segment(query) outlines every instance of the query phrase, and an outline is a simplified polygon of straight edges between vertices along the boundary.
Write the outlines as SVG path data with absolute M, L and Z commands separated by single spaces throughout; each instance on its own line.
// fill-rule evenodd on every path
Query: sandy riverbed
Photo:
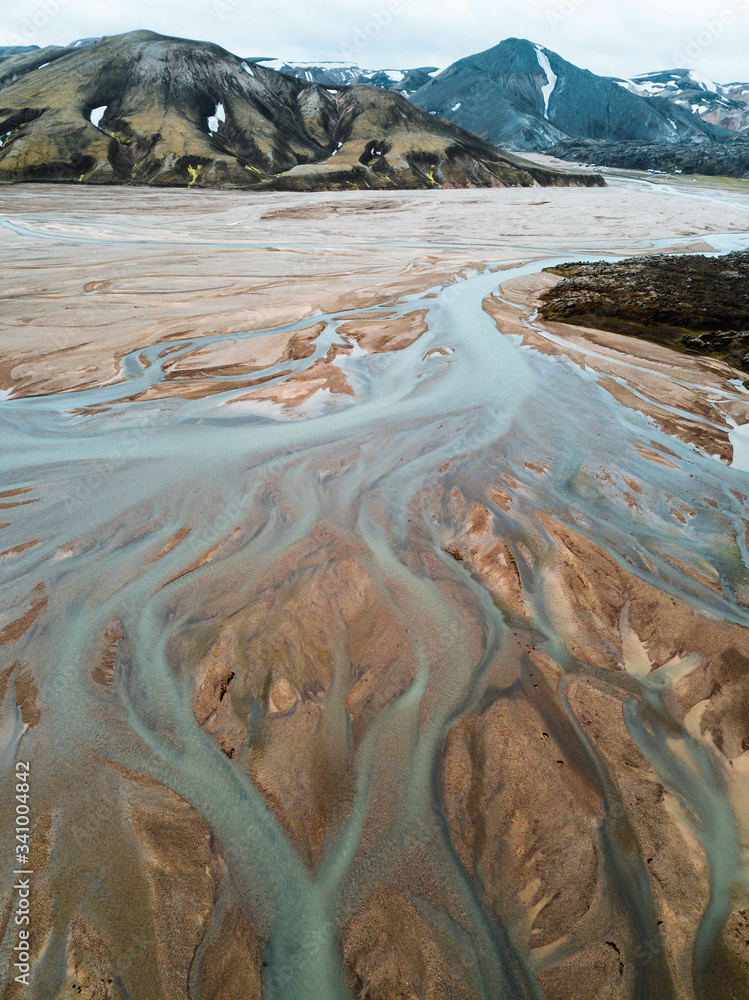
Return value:
M 164 341 L 275 327 L 322 312 L 373 304 L 448 280 L 463 270 L 493 262 L 579 252 L 640 251 L 656 239 L 682 240 L 684 249 L 701 247 L 703 234 L 749 230 L 749 197 L 743 212 L 734 206 L 673 195 L 649 188 L 489 190 L 377 193 L 243 195 L 238 193 L 100 189 L 31 185 L 0 189 L 0 244 L 3 258 L 2 325 L 0 332 L 0 389 L 17 396 L 92 387 L 118 378 L 120 359 L 130 351 Z M 236 355 L 228 351 L 226 364 L 237 364 Z
M 749 238 L 749 201 L 709 194 L 695 198 L 630 180 L 610 189 L 452 191 L 308 196 L 27 186 L 0 191 L 3 297 L 0 337 L 0 573 L 0 723 L 5 757 L 31 761 L 31 865 L 34 871 L 33 997 L 122 1000 L 330 1000 L 450 997 L 471 1000 L 743 1000 L 749 998 L 748 787 L 749 479 L 732 463 L 730 421 L 749 425 L 749 397 L 731 368 L 614 335 L 538 322 L 534 310 L 554 259 L 718 248 Z M 0 848 L 12 857 L 12 768 L 0 795 Z

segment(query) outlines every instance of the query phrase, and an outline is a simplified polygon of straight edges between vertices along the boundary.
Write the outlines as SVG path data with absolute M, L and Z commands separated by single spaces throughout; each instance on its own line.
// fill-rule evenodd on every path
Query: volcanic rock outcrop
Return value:
M 728 177 L 749 178 L 749 140 L 738 137 L 729 142 L 717 143 L 696 143 L 690 142 L 668 143 L 661 142 L 649 143 L 569 139 L 563 140 L 548 151 L 552 155 L 569 161 L 590 163 L 617 168 Z
M 547 319 L 589 326 L 665 343 L 677 349 L 715 357 L 749 373 L 749 252 L 743 251 L 712 259 L 701 255 L 644 257 L 613 264 L 568 264 L 551 270 L 566 280 L 544 293 L 541 313 Z

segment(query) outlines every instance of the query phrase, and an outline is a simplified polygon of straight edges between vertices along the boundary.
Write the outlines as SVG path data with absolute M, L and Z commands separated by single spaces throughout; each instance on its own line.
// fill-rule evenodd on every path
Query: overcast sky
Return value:
M 238 54 L 250 57 L 271 56 L 291 60 L 347 60 L 366 68 L 406 68 L 425 65 L 445 66 L 461 57 L 487 48 L 510 36 L 525 37 L 542 44 L 577 64 L 601 74 L 629 76 L 658 69 L 690 66 L 720 82 L 749 81 L 749 0 L 261 0 L 30 0 L 4 0 L 0 44 L 66 44 L 77 38 L 148 28 L 161 33 L 213 41 Z

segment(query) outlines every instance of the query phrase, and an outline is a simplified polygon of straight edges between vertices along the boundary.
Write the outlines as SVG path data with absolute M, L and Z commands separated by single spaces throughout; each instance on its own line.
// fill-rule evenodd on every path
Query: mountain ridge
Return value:
M 749 84 L 733 83 L 724 85 L 716 83 L 693 70 L 685 68 L 676 69 L 643 74 L 629 79 L 616 79 L 617 84 L 628 88 L 634 93 L 646 94 L 652 97 L 664 97 L 673 103 L 688 109 L 706 122 L 749 136 Z
M 280 72 L 309 82 L 326 86 L 365 85 L 377 86 L 383 89 L 396 91 L 408 96 L 426 83 L 430 77 L 439 71 L 438 67 L 428 66 L 402 70 L 394 68 L 366 69 L 352 63 L 319 60 L 308 62 L 286 62 L 280 59 L 257 59 L 256 62 Z
M 546 169 L 507 154 L 453 124 L 430 115 L 399 94 L 368 86 L 324 88 L 242 59 L 216 45 L 141 31 L 108 37 L 79 47 L 28 52 L 0 60 L 0 181 L 55 180 L 84 182 L 310 190 L 318 189 L 559 184 L 600 184 L 603 179 Z

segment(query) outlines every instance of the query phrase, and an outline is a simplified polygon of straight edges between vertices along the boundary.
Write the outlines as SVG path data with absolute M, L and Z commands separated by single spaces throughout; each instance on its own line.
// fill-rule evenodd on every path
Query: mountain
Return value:
M 22 77 L 30 71 L 44 67 L 56 59 L 69 53 L 68 47 L 51 46 L 40 49 L 37 45 L 25 48 L 18 48 L 16 52 L 9 53 L 5 56 L 0 55 L 0 91 Z
M 612 139 L 645 142 L 721 138 L 727 133 L 667 99 L 638 94 L 615 80 L 580 69 L 549 50 L 526 40 L 511 38 L 492 48 L 454 63 L 410 96 L 417 106 L 446 118 L 488 140 L 514 150 L 543 150 L 566 138 Z
M 8 56 L 20 54 L 40 49 L 38 46 L 33 45 L 31 46 L 0 46 L 0 60 Z
M 359 82 L 382 87 L 399 92 L 408 97 L 425 84 L 440 71 L 435 67 L 421 67 L 402 71 L 393 70 L 365 71 Z
M 78 48 L 83 46 L 92 44 L 100 40 L 99 36 L 90 38 L 78 39 L 65 46 L 53 46 L 43 50 L 38 45 L 20 46 L 0 46 L 0 60 L 10 56 L 21 55 L 32 53 L 38 53 L 44 51 L 64 51 L 71 48 Z
M 70 48 L 79 48 L 84 46 L 91 45 L 101 40 L 102 40 L 102 36 L 96 36 L 92 37 L 88 37 L 76 40 L 70 43 L 67 47 Z
M 316 189 L 604 183 L 599 177 L 550 171 L 504 153 L 449 122 L 435 118 L 396 93 L 365 86 L 327 88 L 291 77 L 232 55 L 216 45 L 138 31 L 64 49 L 40 49 L 0 61 L 0 181 L 55 180 L 87 182 L 312 190 Z
M 698 116 L 707 123 L 749 135 L 749 83 L 720 85 L 692 70 L 678 69 L 640 75 L 631 79 L 615 79 L 616 83 L 639 96 L 664 98 Z
M 290 63 L 276 59 L 258 59 L 256 61 L 267 67 L 308 82 L 328 86 L 351 85 L 366 85 L 377 86 L 383 89 L 396 91 L 408 96 L 428 82 L 439 70 L 435 67 L 425 67 L 404 70 L 392 69 L 366 70 L 355 64 L 340 62 L 294 62 Z

